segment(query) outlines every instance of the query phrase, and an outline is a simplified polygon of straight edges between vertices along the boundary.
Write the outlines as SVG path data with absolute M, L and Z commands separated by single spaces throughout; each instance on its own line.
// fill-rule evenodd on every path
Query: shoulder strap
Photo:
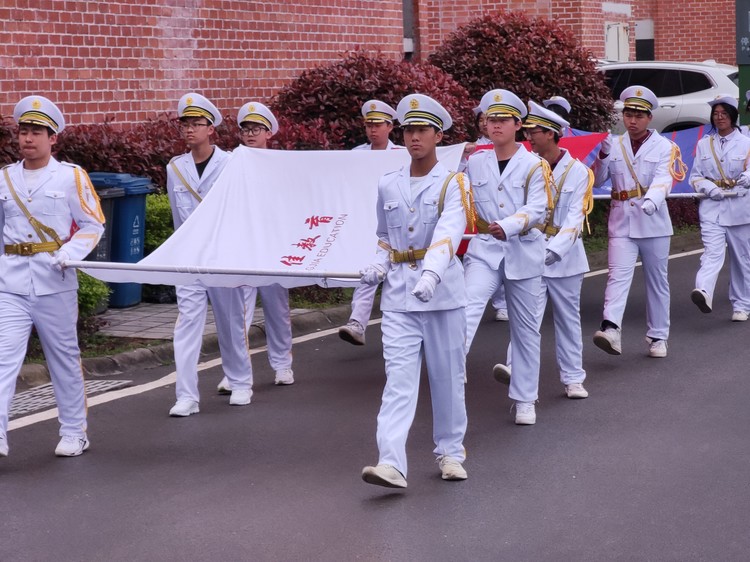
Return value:
M 202 202 L 202 197 L 194 190 L 186 180 L 178 169 L 173 160 L 170 164 L 174 172 L 178 178 L 184 186 L 195 198 L 198 202 Z
M 41 242 L 47 242 L 46 234 L 52 238 L 58 245 L 58 247 L 62 247 L 62 242 L 57 234 L 55 230 L 45 225 L 32 216 L 16 192 L 6 168 L 3 171 L 6 183 L 16 203 L 25 215 L 39 237 Z
M 446 179 L 442 187 L 441 192 L 439 197 L 438 210 L 438 217 L 442 216 L 442 210 L 443 212 L 445 198 L 447 191 L 448 186 L 450 182 L 457 174 L 456 172 L 451 172 Z
M 546 221 L 550 226 L 554 226 L 554 218 L 556 211 L 557 206 L 561 195 L 562 189 L 569 172 L 577 160 L 572 159 L 567 166 L 560 180 L 560 183 L 556 187 L 556 192 L 550 211 L 550 215 L 548 221 Z M 555 184 L 554 183 L 554 178 L 551 178 L 551 183 Z
M 715 151 L 714 144 L 714 139 L 712 135 L 709 138 L 709 146 L 717 167 L 721 176 L 721 179 L 728 184 L 728 180 L 718 157 Z
M 640 183 L 632 164 L 629 159 L 625 150 L 623 142 L 623 135 L 619 136 L 619 141 L 623 158 L 634 181 L 637 189 L 639 193 L 639 197 L 641 196 L 642 186 Z

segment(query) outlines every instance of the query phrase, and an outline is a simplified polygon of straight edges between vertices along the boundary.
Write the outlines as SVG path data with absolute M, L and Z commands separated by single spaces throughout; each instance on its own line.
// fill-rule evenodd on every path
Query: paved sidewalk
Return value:
M 138 338 L 168 340 L 172 340 L 174 328 L 178 313 L 177 304 L 158 304 L 142 303 L 135 306 L 121 309 L 110 308 L 100 318 L 106 322 L 106 326 L 99 330 L 98 333 L 106 336 L 126 338 Z M 212 309 L 209 304 L 204 335 L 212 335 L 217 333 Z M 262 307 L 257 307 L 254 315 L 252 324 L 264 331 L 264 317 Z M 291 309 L 291 317 L 314 312 L 314 309 Z

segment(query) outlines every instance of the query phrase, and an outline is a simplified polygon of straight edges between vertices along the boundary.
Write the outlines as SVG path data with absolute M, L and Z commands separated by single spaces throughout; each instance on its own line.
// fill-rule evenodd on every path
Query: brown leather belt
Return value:
M 4 247 L 5 254 L 13 255 L 28 256 L 40 253 L 57 251 L 62 246 L 54 241 L 49 242 L 37 243 L 21 243 L 6 245 Z

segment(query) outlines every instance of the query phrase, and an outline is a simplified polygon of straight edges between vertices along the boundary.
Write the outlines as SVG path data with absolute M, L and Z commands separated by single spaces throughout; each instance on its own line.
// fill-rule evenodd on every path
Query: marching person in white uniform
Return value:
M 366 483 L 405 489 L 407 472 L 406 441 L 416 410 L 422 359 L 426 361 L 432 399 L 434 451 L 444 480 L 463 480 L 468 477 L 462 465 L 466 457 L 463 443 L 467 422 L 464 395 L 465 361 L 465 291 L 462 265 L 455 255 L 470 216 L 468 182 L 464 175 L 451 172 L 437 161 L 436 146 L 453 121 L 447 111 L 433 99 L 419 93 L 404 98 L 397 106 L 398 119 L 404 129 L 405 144 L 411 156 L 411 165 L 383 176 L 379 182 L 377 205 L 377 235 L 379 239 L 376 261 L 362 272 L 364 283 L 377 284 L 384 278 L 381 298 L 383 351 L 387 379 L 378 416 L 377 439 L 379 454 L 378 465 L 363 468 L 362 477 Z
M 555 95 L 543 101 L 543 106 L 550 111 L 556 114 L 564 120 L 569 121 L 570 115 L 572 108 L 567 99 L 559 95 Z
M 711 313 L 715 286 L 724 261 L 725 247 L 729 247 L 730 271 L 730 284 L 729 297 L 733 308 L 732 321 L 739 322 L 747 321 L 750 310 L 750 257 L 747 252 L 750 239 L 750 200 L 747 196 L 750 185 L 750 171 L 747 166 L 750 155 L 750 138 L 741 134 L 737 125 L 738 112 L 736 99 L 728 95 L 721 95 L 710 102 L 713 132 L 698 142 L 695 159 L 689 180 L 695 191 L 707 197 L 700 202 L 699 213 L 702 239 L 705 251 L 701 257 L 701 266 L 696 277 L 695 289 L 691 292 L 691 299 L 703 313 Z
M 252 395 L 252 370 L 247 340 L 246 317 L 252 310 L 246 310 L 243 288 L 206 287 L 200 281 L 189 285 L 177 286 L 178 315 L 174 335 L 174 347 L 177 376 L 176 387 L 176 402 L 168 414 L 174 417 L 185 417 L 199 412 L 198 374 L 197 369 L 209 299 L 213 309 L 224 372 L 232 389 L 229 404 L 238 406 L 250 404 Z M 178 101 L 178 115 L 183 133 L 190 152 L 172 159 L 167 167 L 167 189 L 176 230 L 181 226 L 207 194 L 222 171 L 229 155 L 211 144 L 211 135 L 223 119 L 215 106 L 199 93 L 188 93 Z
M 263 311 L 269 363 L 275 372 L 275 385 L 290 385 L 294 383 L 294 374 L 292 368 L 292 334 L 289 303 L 289 294 L 287 289 L 278 284 L 259 287 L 244 287 L 246 314 L 246 332 L 250 332 L 257 295 L 260 294 Z M 278 122 L 268 107 L 258 101 L 250 101 L 240 108 L 237 119 L 240 130 L 242 144 L 248 148 L 267 149 L 271 137 L 278 132 Z M 231 393 L 231 386 L 226 375 L 216 388 L 220 394 Z
M 481 100 L 482 111 L 487 115 L 488 132 L 495 149 L 479 152 L 470 157 L 467 170 L 470 177 L 477 216 L 478 235 L 470 241 L 465 257 L 467 299 L 467 329 L 466 348 L 468 352 L 488 301 L 500 282 L 505 285 L 512 346 L 513 377 L 509 394 L 516 410 L 515 422 L 520 425 L 530 425 L 536 422 L 535 403 L 537 399 L 540 362 L 540 334 L 537 319 L 538 300 L 541 289 L 541 277 L 544 270 L 545 241 L 541 231 L 532 227 L 544 221 L 548 199 L 549 167 L 545 161 L 514 140 L 527 111 L 526 106 L 514 93 L 499 89 L 486 93 Z
M 658 358 L 666 357 L 670 323 L 670 294 L 667 275 L 670 240 L 673 230 L 666 202 L 674 180 L 682 181 L 685 173 L 678 146 L 647 127 L 652 119 L 652 111 L 658 107 L 658 99 L 649 89 L 642 86 L 632 86 L 622 91 L 620 98 L 624 103 L 623 118 L 627 132 L 617 137 L 608 136 L 602 143 L 600 152 L 594 164 L 595 185 L 600 185 L 610 178 L 612 183 L 611 203 L 608 224 L 608 254 L 609 268 L 601 329 L 594 334 L 594 344 L 609 354 L 621 355 L 621 329 L 624 312 L 637 260 L 640 254 L 646 286 L 648 356 Z
M 357 146 L 352 150 L 385 150 L 402 148 L 391 141 L 389 136 L 393 129 L 393 121 L 396 116 L 396 112 L 391 106 L 379 100 L 369 100 L 363 105 L 361 110 L 369 143 Z M 348 323 L 339 329 L 339 335 L 341 339 L 355 345 L 364 345 L 366 328 L 370 319 L 378 285 L 360 284 L 354 291 L 352 299 L 352 311 Z
M 97 244 L 104 230 L 104 220 L 98 198 L 85 171 L 76 165 L 58 162 L 51 154 L 52 147 L 65 126 L 64 117 L 56 105 L 42 96 L 32 95 L 21 100 L 15 107 L 13 117 L 19 126 L 18 139 L 23 161 L 4 167 L 0 184 L 0 226 L 3 238 L 3 251 L 0 255 L 0 413 L 0 458 L 8 455 L 7 429 L 10 406 L 26 351 L 31 328 L 35 326 L 43 347 L 59 412 L 61 439 L 54 452 L 58 456 L 78 456 L 88 448 L 86 400 L 77 334 L 78 304 L 77 295 L 78 283 L 76 271 L 65 267 L 65 262 L 83 260 Z M 71 236 L 73 221 L 79 229 Z
M 548 296 L 552 303 L 556 344 L 556 355 L 560 378 L 568 398 L 577 399 L 588 397 L 588 392 L 583 385 L 586 375 L 582 365 L 582 339 L 580 309 L 580 297 L 584 273 L 590 270 L 581 238 L 582 224 L 593 206 L 592 188 L 594 179 L 591 170 L 558 146 L 559 141 L 569 123 L 558 115 L 530 100 L 528 116 L 523 126 L 533 151 L 546 160 L 552 169 L 551 200 L 544 222 L 535 226 L 543 233 L 546 244 L 545 263 L 539 299 L 538 322 L 540 327 L 544 314 Z M 509 383 L 510 366 L 497 365 L 494 371 L 496 379 Z

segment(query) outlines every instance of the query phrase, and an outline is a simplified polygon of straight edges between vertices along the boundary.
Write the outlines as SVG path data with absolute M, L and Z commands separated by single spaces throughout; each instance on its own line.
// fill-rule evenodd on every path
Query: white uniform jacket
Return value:
M 673 235 L 673 228 L 665 200 L 673 185 L 673 178 L 669 170 L 674 162 L 673 144 L 652 129 L 651 135 L 640 148 L 634 158 L 628 133 L 613 138 L 611 153 L 604 159 L 597 158 L 594 164 L 595 185 L 599 186 L 609 177 L 612 183 L 612 193 L 636 190 L 636 184 L 625 159 L 630 162 L 641 186 L 649 188 L 644 196 L 620 201 L 613 198 L 611 202 L 608 226 L 608 237 L 650 238 Z M 646 215 L 641 208 L 644 200 L 652 200 L 658 210 L 651 216 Z
M 383 287 L 380 305 L 381 311 L 398 312 L 448 310 L 464 307 L 466 303 L 463 266 L 455 254 L 467 225 L 465 202 L 468 198 L 469 185 L 465 175 L 459 174 L 453 177 L 447 186 L 442 213 L 438 217 L 438 209 L 442 188 L 451 173 L 444 165 L 437 163 L 430 172 L 419 190 L 412 200 L 409 170 L 407 166 L 383 176 L 379 182 L 377 205 L 377 235 L 379 240 L 375 263 L 382 265 L 387 271 Z M 438 274 L 440 281 L 431 300 L 425 304 L 411 294 L 424 269 Z M 429 248 L 424 258 L 416 261 L 416 267 L 407 262 L 391 263 L 390 250 L 404 251 L 410 248 L 417 249 Z
M 174 157 L 167 166 L 167 190 L 173 217 L 175 230 L 179 227 L 195 209 L 200 202 L 185 185 L 183 178 L 201 198 L 205 197 L 223 170 L 230 154 L 214 146 L 214 152 L 201 177 L 199 178 L 193 157 L 190 153 Z M 174 170 L 175 166 L 180 175 Z
M 367 143 L 356 146 L 351 150 L 372 150 L 372 146 L 370 143 Z M 389 139 L 386 149 L 400 149 L 405 147 L 396 145 Z
M 39 178 L 37 186 L 30 192 L 24 180 L 23 161 L 5 167 L 0 180 L 0 225 L 2 229 L 4 245 L 42 242 L 26 216 L 13 198 L 5 176 L 6 172 L 18 196 L 31 215 L 43 224 L 55 231 L 60 240 L 64 242 L 61 248 L 75 261 L 83 260 L 97 244 L 104 230 L 104 219 L 98 197 L 85 171 L 76 165 L 59 162 L 52 157 Z M 78 289 L 77 276 L 73 270 L 64 275 L 52 266 L 52 254 L 48 252 L 34 254 L 30 256 L 8 255 L 3 251 L 0 255 L 0 291 L 21 295 L 30 295 L 32 286 L 35 295 L 46 295 Z M 71 227 L 74 220 L 79 229 L 71 238 Z M 47 241 L 52 241 L 52 237 L 45 234 Z
M 500 241 L 488 234 L 477 234 L 469 244 L 464 260 L 479 260 L 484 262 L 492 269 L 497 270 L 505 258 L 505 274 L 508 279 L 525 279 L 543 275 L 545 243 L 543 234 L 532 226 L 543 222 L 548 202 L 547 196 L 549 171 L 547 163 L 537 155 L 530 152 L 522 145 L 518 145 L 518 150 L 511 158 L 501 177 L 499 170 L 497 157 L 494 150 L 480 151 L 470 157 L 467 170 L 471 183 L 477 215 L 489 223 L 496 222 L 502 227 L 507 237 L 507 241 Z
M 726 179 L 735 180 L 742 174 L 749 175 L 748 162 L 750 155 L 750 138 L 735 130 L 725 137 L 725 146 L 721 147 L 718 133 L 706 136 L 699 140 L 693 165 L 690 176 L 690 183 L 696 192 L 707 195 L 718 186 L 710 180 L 722 180 L 722 174 L 716 161 L 717 157 Z M 722 226 L 733 226 L 750 224 L 750 197 L 733 197 L 716 201 L 706 198 L 700 202 L 699 211 L 701 221 L 715 222 Z M 729 193 L 747 191 L 741 188 L 735 187 L 729 189 L 722 189 L 725 195 Z M 713 138 L 713 153 L 710 145 Z
M 544 276 L 555 278 L 568 277 L 590 271 L 581 236 L 582 225 L 585 218 L 585 210 L 593 183 L 593 174 L 587 166 L 572 157 L 567 150 L 552 172 L 554 181 L 551 186 L 552 200 L 557 202 L 549 224 L 560 229 L 554 237 L 546 237 L 547 249 L 560 256 L 561 260 L 544 267 Z

